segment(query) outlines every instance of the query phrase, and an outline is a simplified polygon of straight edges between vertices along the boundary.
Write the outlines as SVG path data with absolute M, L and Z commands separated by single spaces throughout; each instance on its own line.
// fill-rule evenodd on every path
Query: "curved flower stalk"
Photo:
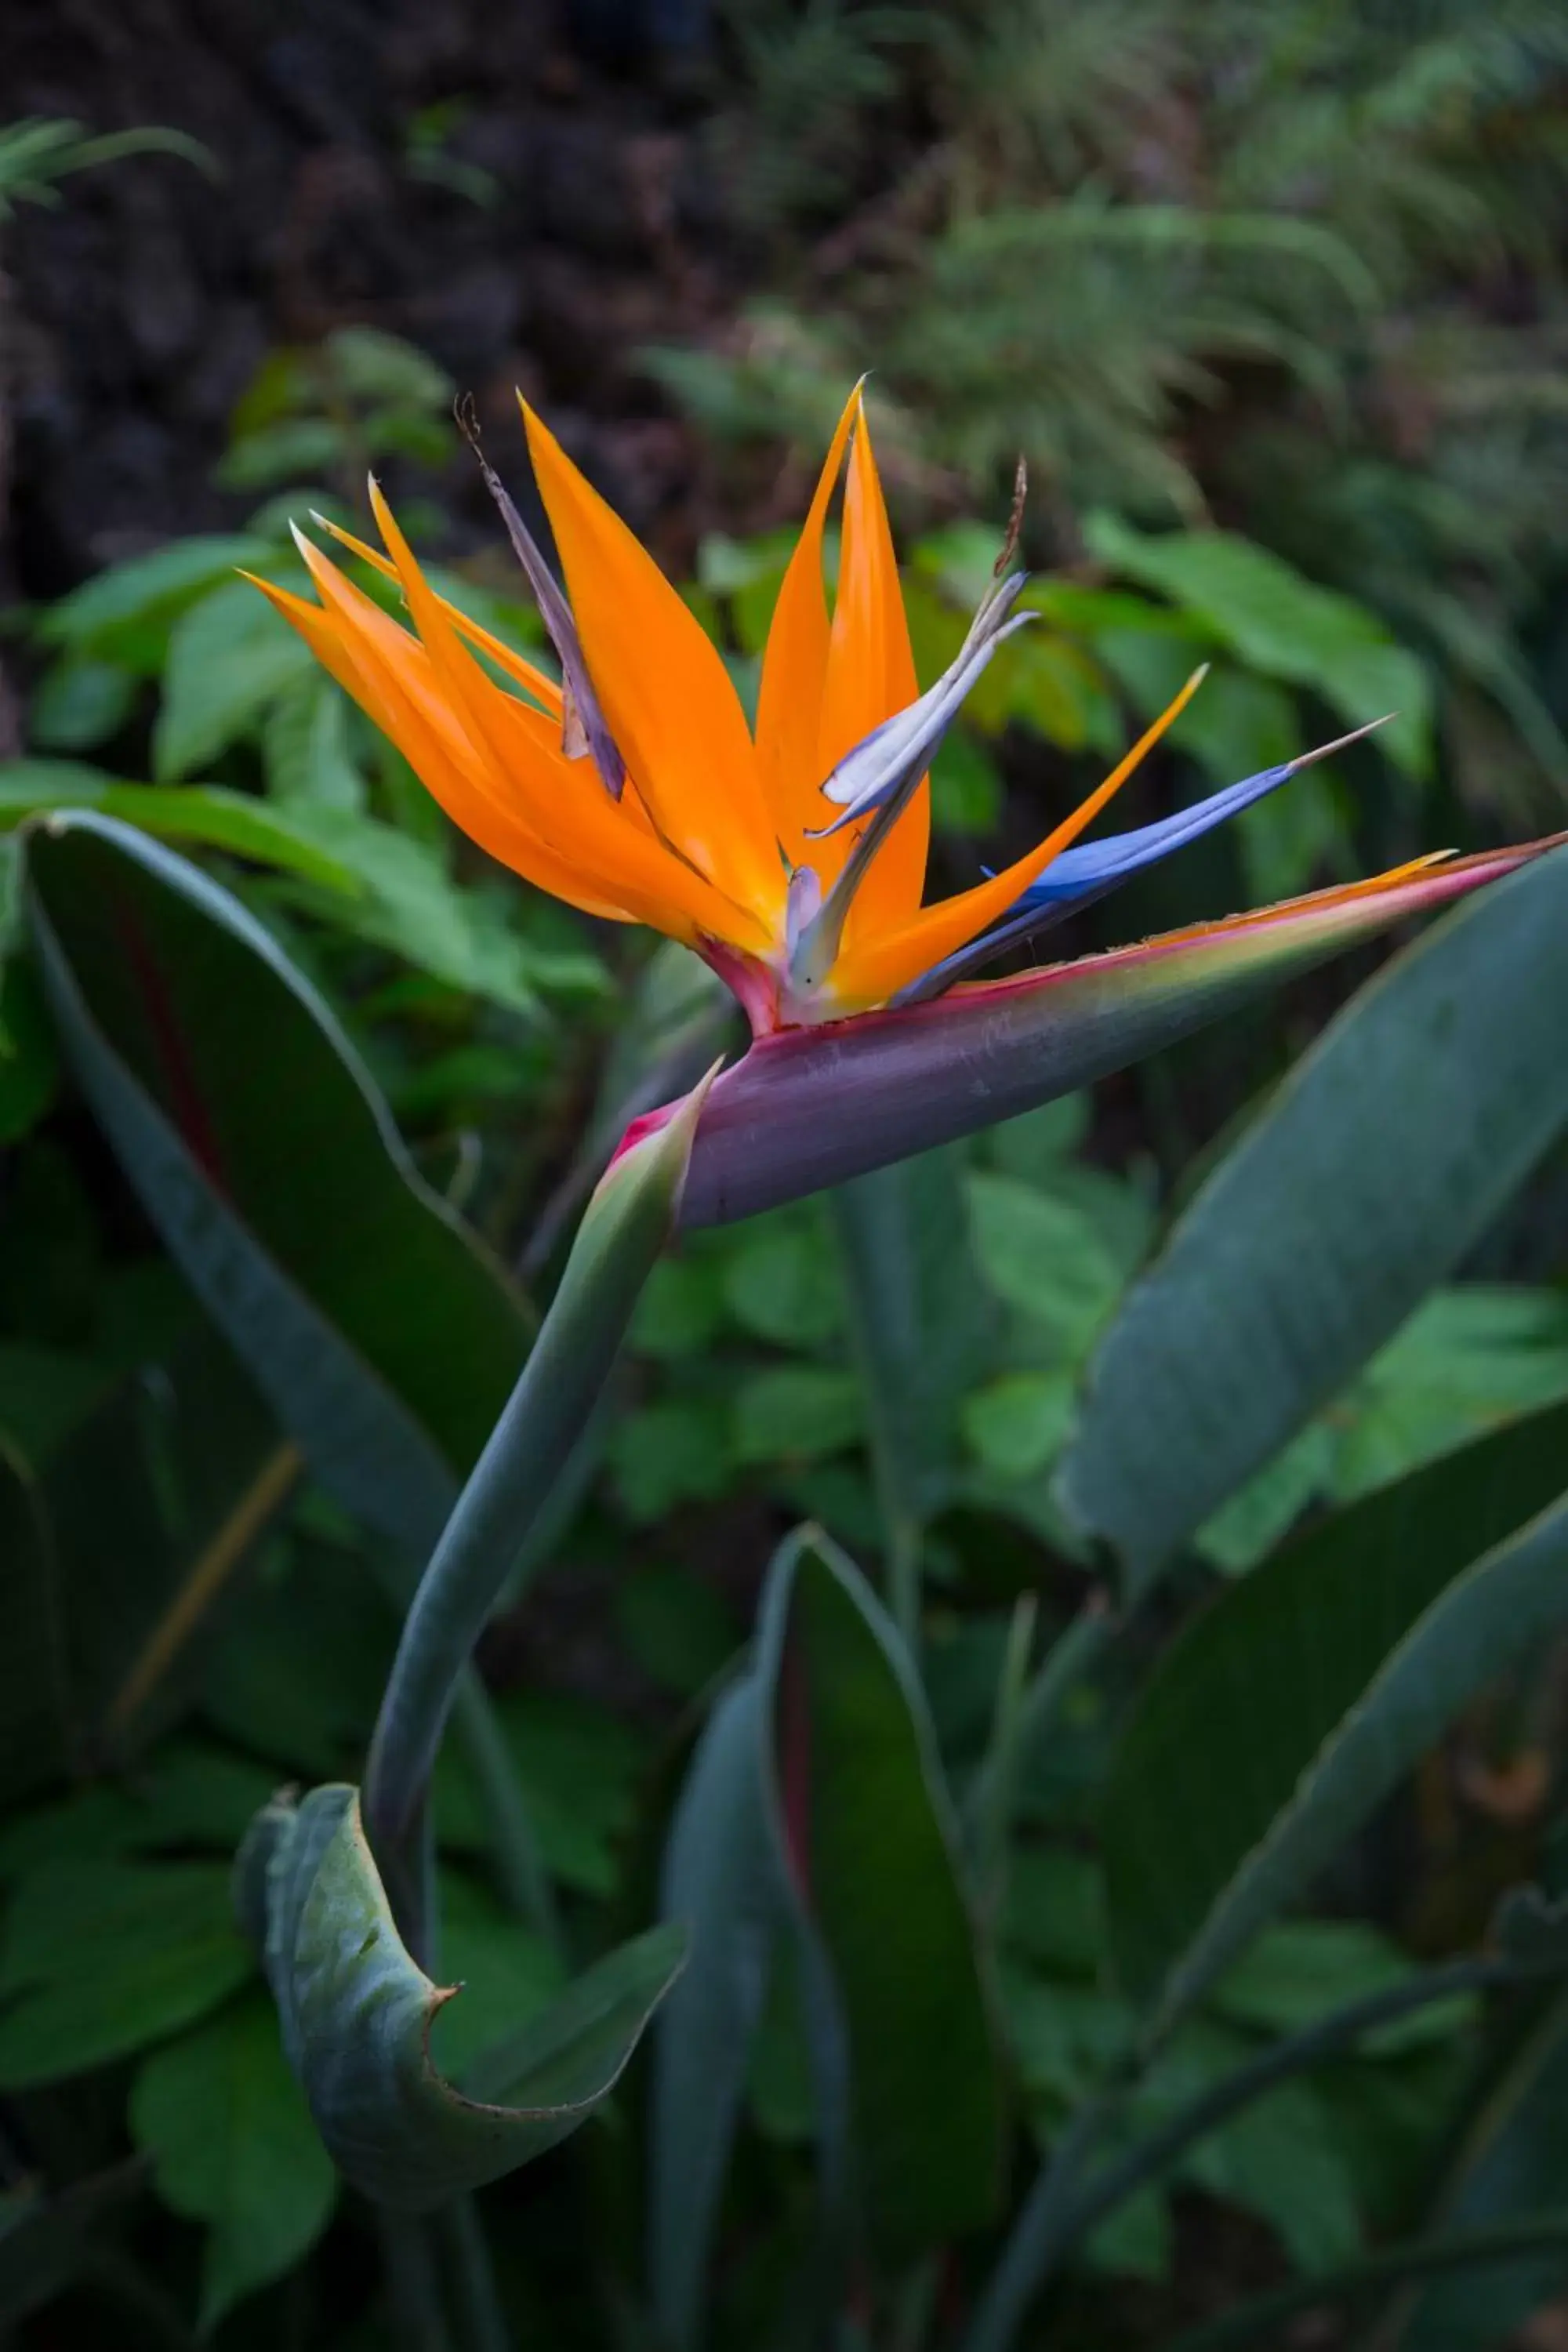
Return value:
M 1104 957 L 976 987 L 970 973 L 1257 800 L 1354 737 L 1246 779 L 1161 822 L 1091 843 L 1082 835 L 1201 684 L 1200 669 L 1099 786 L 1033 850 L 952 897 L 925 904 L 930 760 L 998 646 L 1032 616 L 1016 609 L 1025 575 L 1008 570 L 1017 519 L 959 655 L 931 688 L 919 692 L 889 522 L 858 386 L 846 405 L 781 587 L 764 654 L 756 723 L 750 728 L 719 652 L 649 556 L 525 406 L 529 446 L 566 577 L 563 593 L 491 469 L 484 470 L 562 664 L 560 685 L 433 592 L 374 483 L 370 491 L 384 554 L 329 524 L 331 534 L 401 589 L 413 630 L 390 616 L 314 544 L 300 539 L 321 603 L 257 582 L 466 832 L 535 885 L 597 916 L 647 924 L 694 949 L 725 979 L 751 1018 L 753 1050 L 714 1087 L 696 1143 L 686 1221 L 739 1215 L 1014 1113 L 1149 1051 L 1268 979 L 1485 881 L 1541 845 L 1471 860 L 1422 859 L 1369 880 Z M 842 474 L 842 540 L 837 596 L 829 610 L 823 568 L 825 530 Z

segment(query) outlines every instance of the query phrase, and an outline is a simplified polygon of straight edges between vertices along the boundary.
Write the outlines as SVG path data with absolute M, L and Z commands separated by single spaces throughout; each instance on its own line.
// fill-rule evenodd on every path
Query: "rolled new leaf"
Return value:
M 959 987 L 936 1001 L 763 1036 L 714 1086 L 698 1134 L 680 1214 L 686 1227 L 730 1222 L 849 1179 L 1019 1114 L 1133 1063 L 1338 952 L 1508 874 L 1553 845 L 1537 844 L 1431 866 L 1394 885 L 1326 891 L 1258 912 L 986 985 Z M 665 1109 L 632 1124 L 627 1145 L 672 1115 Z
M 870 2245 L 894 2264 L 994 2219 L 1002 2195 L 1005 2124 L 998 2053 L 984 1960 L 958 1868 L 956 1832 L 923 1695 L 891 1622 L 859 1573 L 817 1530 L 807 1529 L 782 1547 L 769 1576 L 760 1646 L 770 1812 L 791 1895 L 831 1977 L 847 2067 L 851 2161 Z
M 428 2038 L 437 2013 L 461 1988 L 438 1986 L 416 1965 L 402 1942 L 363 1832 L 357 1790 L 344 1784 L 313 1789 L 297 1807 L 277 1800 L 254 1822 L 236 1866 L 236 1901 L 243 1924 L 259 1939 L 288 2054 L 323 2142 L 344 2177 L 380 2204 L 418 2213 L 500 2178 L 553 2147 L 584 2122 L 614 2089 L 653 2011 L 682 1967 L 686 1939 L 679 1929 L 663 1926 L 609 1954 L 521 2032 L 501 2057 L 484 2062 L 483 2097 L 447 2081 L 432 2063 Z

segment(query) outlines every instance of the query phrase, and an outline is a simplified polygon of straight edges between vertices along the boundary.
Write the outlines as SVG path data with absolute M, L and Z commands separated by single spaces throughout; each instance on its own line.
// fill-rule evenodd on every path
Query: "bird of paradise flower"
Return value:
M 1437 852 L 1370 878 L 1128 948 L 975 985 L 976 970 L 1248 805 L 1355 736 L 1245 779 L 1160 822 L 1089 844 L 1079 839 L 1202 683 L 1199 669 L 1098 787 L 1025 856 L 955 895 L 926 903 L 931 758 L 998 646 L 1033 616 L 1018 604 L 1026 575 L 1011 568 L 1017 518 L 958 656 L 928 691 L 918 688 L 893 542 L 859 386 L 846 404 L 774 606 L 752 729 L 719 651 L 657 564 L 525 404 L 529 449 L 564 573 L 564 593 L 492 469 L 484 469 L 561 664 L 559 682 L 433 591 L 375 483 L 369 492 L 384 553 L 329 522 L 331 535 L 399 587 L 414 628 L 405 628 L 304 536 L 296 536 L 321 602 L 256 581 L 471 839 L 539 887 L 595 916 L 651 926 L 690 947 L 723 976 L 751 1020 L 752 1049 L 710 1089 L 692 1159 L 683 1214 L 688 1223 L 740 1216 L 1011 1115 L 1182 1034 L 1263 982 L 1511 869 L 1544 843 L 1458 860 Z M 824 581 L 825 536 L 842 476 L 841 549 L 832 607 Z

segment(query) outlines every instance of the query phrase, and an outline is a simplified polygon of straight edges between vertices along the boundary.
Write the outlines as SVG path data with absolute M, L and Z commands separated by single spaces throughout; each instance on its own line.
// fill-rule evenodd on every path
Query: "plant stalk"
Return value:
M 1287 2076 L 1358 2041 L 1365 2033 L 1439 2000 L 1518 1983 L 1531 1972 L 1503 1957 L 1480 1957 L 1453 1962 L 1354 2002 L 1279 2042 L 1180 2110 L 1163 2127 L 1091 2179 L 1076 2196 L 1064 2199 L 1049 2193 L 1062 2155 L 1052 2160 L 1019 2216 L 966 2338 L 965 2352 L 1008 2352 L 1029 2306 L 1057 2270 L 1064 2254 L 1152 2177 L 1168 2170 L 1187 2149 Z
M 1166 2352 L 1232 2352 L 1232 2347 L 1266 2336 L 1276 2345 L 1285 2339 L 1276 2332 L 1281 2324 L 1301 2314 L 1328 2308 L 1352 2306 L 1363 2296 L 1409 2280 L 1505 2262 L 1553 2246 L 1568 2248 L 1568 2213 L 1558 2211 L 1436 2239 L 1395 2244 L 1329 2275 L 1300 2280 L 1178 2337 Z
M 408 1884 L 407 1850 L 425 1802 L 434 1761 L 464 1668 L 516 1558 L 583 1429 L 619 1351 L 637 1301 L 675 1221 L 693 1135 L 706 1092 L 700 1085 L 666 1126 L 621 1157 L 595 1191 L 528 1361 L 437 1547 L 409 1609 L 374 1733 L 364 1787 L 364 1819 L 389 1888 Z

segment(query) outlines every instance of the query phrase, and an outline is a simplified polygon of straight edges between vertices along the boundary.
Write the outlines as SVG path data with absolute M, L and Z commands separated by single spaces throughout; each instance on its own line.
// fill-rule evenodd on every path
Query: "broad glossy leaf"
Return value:
M 1352 599 L 1308 581 L 1273 552 L 1232 533 L 1210 530 L 1145 536 L 1110 514 L 1096 514 L 1085 525 L 1092 552 L 1124 574 L 1161 592 L 1214 629 L 1250 670 L 1313 688 L 1353 724 L 1364 723 L 1393 712 L 1396 719 L 1384 732 L 1391 755 L 1418 774 L 1429 763 L 1431 688 L 1421 661 L 1394 641 L 1380 618 Z
M 235 578 L 212 590 L 175 621 L 163 677 L 163 699 L 153 735 L 153 770 L 160 783 L 174 782 L 207 762 L 252 725 L 277 698 L 298 688 L 312 674 L 312 658 L 296 635 L 248 582 Z
M 282 2022 L 283 2042 L 323 2142 L 345 2177 L 376 2200 L 405 2211 L 422 2211 L 514 2169 L 573 2132 L 611 2093 L 657 2004 L 680 1968 L 685 1940 L 678 1929 L 658 1929 L 608 1955 L 492 2057 L 471 2095 L 441 2077 L 429 2059 L 428 2029 L 440 2008 L 461 1992 L 438 1987 L 414 1964 L 401 1942 L 360 1823 L 357 1791 L 343 1785 L 313 1790 L 296 1809 L 276 1803 L 257 1820 L 237 1867 L 237 1896 L 247 1927 L 264 1936 L 266 1966 Z
M 1207 1522 L 1195 1539 L 1200 1549 L 1229 1572 L 1249 1567 L 1268 1551 L 1315 1496 L 1346 1503 L 1514 1417 L 1568 1395 L 1568 1302 L 1553 1291 L 1500 1285 L 1468 1284 L 1435 1291 L 1345 1391 Z
M 1568 1613 L 1568 1502 L 1559 1500 L 1568 1474 L 1568 1406 L 1522 1420 L 1368 1497 L 1303 1536 L 1210 1605 L 1167 1652 L 1132 1717 L 1115 1764 L 1103 1817 L 1113 1948 L 1123 1981 L 1163 2016 L 1186 2006 L 1233 1960 L 1258 1927 L 1299 1894 L 1433 1742 L 1472 1694 L 1535 1644 Z
M 984 985 L 959 986 L 942 998 L 817 1028 L 787 1030 L 760 1039 L 712 1087 L 694 1150 L 681 1214 L 687 1227 L 728 1222 L 865 1173 L 1037 1108 L 1154 1052 L 1348 947 L 1511 872 L 1552 845 L 1539 844 L 1432 867 L 1381 892 L 1347 897 L 1328 892 L 1252 915 Z M 632 1122 L 627 1143 L 668 1118 L 668 1108 Z
M 784 1915 L 784 1889 L 768 1823 L 762 1773 L 765 1723 L 759 1684 L 752 1675 L 723 1695 L 699 1742 L 669 1832 L 660 1895 L 660 1915 L 688 1931 L 692 1957 L 656 2021 L 649 2156 L 649 2269 L 654 2315 L 663 2340 L 678 2352 L 699 2336 L 707 2268 L 731 2147 Z
M 70 814 L 28 844 L 32 915 L 47 986 L 68 1054 L 137 1192 L 174 1256 L 328 1488 L 350 1509 L 415 1553 L 429 1549 L 515 1378 L 529 1336 L 520 1303 L 458 1218 L 415 1174 L 381 1098 L 330 1012 L 248 912 L 195 868 L 129 828 L 90 814 Z
M 1182 1215 L 1160 1259 L 1129 1294 L 1094 1362 L 1078 1433 L 1062 1466 L 1060 1492 L 1071 1517 L 1118 1549 L 1134 1591 L 1371 1356 L 1484 1231 L 1568 1118 L 1568 1058 L 1561 1049 L 1568 1002 L 1568 854 L 1561 851 L 1506 879 L 1396 961 L 1341 1014 Z
M 188 1694 L 189 1669 L 289 1485 L 277 1478 L 278 1433 L 260 1399 L 218 1337 L 190 1320 L 172 1343 L 153 1319 L 141 1346 L 133 1331 L 121 1357 L 74 1362 L 80 1386 L 0 1452 L 0 1805 L 79 1774 L 100 1759 L 109 1714 L 178 1591 L 205 1561 L 211 1601 L 149 1682 L 142 1703 L 113 1727 L 116 1749 L 167 1723 L 171 1706 Z M 41 1380 L 37 1367 L 16 1367 L 18 1379 Z
M 265 802 L 216 786 L 149 785 L 125 782 L 90 766 L 70 761 L 33 759 L 0 762 L 0 829 L 56 811 L 90 809 L 165 840 L 202 845 L 308 880 L 325 889 L 353 898 L 363 887 L 352 863 Z
M 847 2055 L 850 2126 L 867 2227 L 876 2245 L 896 2260 L 990 2221 L 1001 2196 L 1004 2140 L 1001 2083 L 991 2005 L 978 1938 L 959 1875 L 956 1835 L 922 1694 L 890 1622 L 858 1573 L 822 1536 L 808 1532 L 783 1548 L 773 1568 L 764 1605 L 762 1660 L 773 1788 L 769 1796 L 792 1896 L 826 1957 L 842 2021 Z
M 209 2013 L 253 1973 L 254 1958 L 233 1924 L 226 1867 L 215 1863 L 45 1862 L 13 1894 L 0 1948 L 0 2086 L 14 2091 L 77 2074 L 146 2047 Z
M 166 630 L 174 618 L 197 597 L 231 582 L 237 569 L 264 567 L 276 558 L 277 547 L 263 537 L 236 534 L 188 536 L 100 572 L 50 607 L 40 618 L 37 635 L 47 643 L 124 659 L 128 652 L 149 653 L 135 665 L 152 674 L 160 664 Z
M 153 2164 L 158 2193 L 175 2211 L 206 2225 L 198 2322 L 204 2331 L 216 2325 L 236 2302 L 291 2269 L 306 2253 L 329 2221 L 337 2194 L 337 2179 L 280 2047 L 277 2014 L 264 1993 L 254 1991 L 226 2006 L 214 2018 L 143 2061 L 132 2090 L 129 2116 L 132 2137 Z
M 542 951 L 530 945 L 517 926 L 514 905 L 495 893 L 462 887 L 449 877 L 440 849 L 351 808 L 298 804 L 286 813 L 290 827 L 351 876 L 354 893 L 344 902 L 311 887 L 277 885 L 280 894 L 326 922 L 428 972 L 452 988 L 476 995 L 523 1017 L 538 1017 L 542 991 L 580 998 L 605 997 L 610 988 L 604 968 L 592 954 Z

